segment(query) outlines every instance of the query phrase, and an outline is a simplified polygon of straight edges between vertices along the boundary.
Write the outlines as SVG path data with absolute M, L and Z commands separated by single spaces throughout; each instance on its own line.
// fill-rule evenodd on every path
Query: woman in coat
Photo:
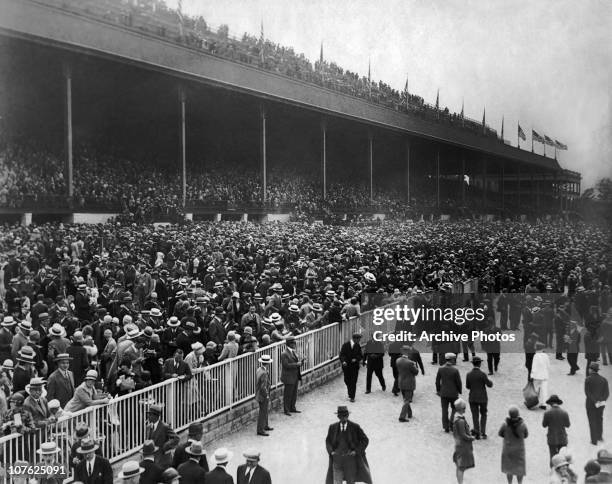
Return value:
M 526 473 L 525 454 L 525 446 L 524 441 L 528 436 L 528 430 L 523 420 L 519 414 L 519 409 L 515 406 L 511 406 L 508 410 L 508 416 L 499 431 L 498 435 L 503 438 L 503 445 L 501 459 L 501 471 L 506 474 L 508 484 L 513 483 L 513 476 L 516 476 L 518 484 L 521 484 Z
M 455 450 L 453 454 L 453 460 L 456 465 L 456 475 L 458 484 L 463 484 L 463 479 L 464 471 L 471 468 L 475 467 L 472 442 L 475 438 L 471 434 L 469 426 L 465 418 L 466 402 L 461 399 L 457 399 L 454 403 L 456 413 L 453 425 L 453 434 L 455 441 Z

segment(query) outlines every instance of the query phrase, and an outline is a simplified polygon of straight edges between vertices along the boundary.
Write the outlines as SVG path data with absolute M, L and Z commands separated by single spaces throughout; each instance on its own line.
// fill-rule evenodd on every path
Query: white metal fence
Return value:
M 0 482 L 4 482 L 8 466 L 19 460 L 34 462 L 38 460 L 35 452 L 41 442 L 55 440 L 62 450 L 57 460 L 71 470 L 69 459 L 71 446 L 78 425 L 84 423 L 89 427 L 91 437 L 100 439 L 101 453 L 112 461 L 120 460 L 135 453 L 145 440 L 145 428 L 146 408 L 153 401 L 164 405 L 163 419 L 178 431 L 185 430 L 192 422 L 203 421 L 255 397 L 255 370 L 258 365 L 257 360 L 262 354 L 268 354 L 274 359 L 269 371 L 272 389 L 280 386 L 280 356 L 285 346 L 283 341 L 260 349 L 254 353 L 247 353 L 230 360 L 223 361 L 196 371 L 190 380 L 174 378 L 116 398 L 110 404 L 83 410 L 70 415 L 29 435 L 16 434 L 0 437 Z M 373 310 L 347 321 L 331 324 L 296 337 L 297 353 L 305 358 L 301 374 L 307 374 L 336 360 L 342 343 L 349 339 L 354 331 L 362 332 L 364 342 L 369 340 L 374 330 L 389 332 L 395 331 L 395 321 L 386 321 L 381 325 L 373 325 Z M 383 307 L 388 307 L 411 302 L 413 297 L 396 299 Z

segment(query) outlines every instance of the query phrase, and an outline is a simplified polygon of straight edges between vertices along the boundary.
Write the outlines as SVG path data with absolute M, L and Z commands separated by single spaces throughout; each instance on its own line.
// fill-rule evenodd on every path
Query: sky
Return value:
M 583 176 L 582 189 L 592 186 L 603 177 L 612 177 L 612 0 L 252 0 L 183 0 L 183 12 L 192 15 L 202 15 L 210 26 L 229 25 L 230 35 L 241 36 L 245 31 L 259 37 L 262 21 L 265 37 L 273 42 L 293 48 L 313 61 L 318 59 L 322 43 L 325 60 L 366 76 L 370 59 L 372 79 L 383 81 L 402 91 L 407 78 L 410 92 L 421 96 L 433 105 L 439 88 L 441 105 L 458 114 L 464 101 L 466 116 L 481 121 L 486 108 L 486 123 L 499 132 L 504 117 L 504 138 L 516 146 L 518 122 L 528 136 L 521 146 L 531 150 L 531 129 L 568 145 L 568 151 L 558 152 L 561 167 L 581 172 Z M 178 0 L 166 0 L 169 7 L 176 7 Z M 542 144 L 535 143 L 535 151 L 542 154 Z M 547 155 L 552 156 L 553 148 L 547 146 Z

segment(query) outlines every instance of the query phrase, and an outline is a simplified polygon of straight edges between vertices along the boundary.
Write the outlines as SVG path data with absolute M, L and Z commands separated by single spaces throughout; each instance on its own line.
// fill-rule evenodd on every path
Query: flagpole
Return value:
M 520 139 L 519 130 L 520 124 L 521 123 L 517 122 L 517 148 L 521 149 L 520 148 Z

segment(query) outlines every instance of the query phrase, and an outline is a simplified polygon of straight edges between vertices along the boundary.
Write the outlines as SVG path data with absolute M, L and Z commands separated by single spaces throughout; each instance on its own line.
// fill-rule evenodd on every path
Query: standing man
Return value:
M 294 336 L 290 335 L 285 339 L 286 347 L 281 356 L 281 381 L 284 385 L 283 401 L 284 411 L 285 415 L 291 416 L 291 413 L 302 413 L 295 408 L 296 403 L 299 381 L 301 381 L 301 373 L 300 369 L 304 360 L 299 358 L 296 352 L 296 344 Z
M 203 424 L 200 422 L 194 422 L 188 426 L 188 437 L 186 441 L 178 445 L 175 450 L 173 456 L 172 467 L 176 469 L 179 465 L 188 460 L 188 456 L 185 449 L 189 448 L 193 443 L 201 442 L 203 435 Z M 200 466 L 207 472 L 209 471 L 208 463 L 206 455 L 201 455 L 199 461 Z
M 158 450 L 155 456 L 155 461 L 160 467 L 165 468 L 170 466 L 171 462 L 171 457 L 170 452 L 179 444 L 179 438 L 174 430 L 166 423 L 161 421 L 162 406 L 157 404 L 151 404 L 147 412 L 147 418 L 145 435 L 145 439 L 153 441 Z
M 113 471 L 110 462 L 101 456 L 96 454 L 96 451 L 99 447 L 93 439 L 83 439 L 77 452 L 83 456 L 75 469 L 75 481 L 79 481 L 85 484 L 113 484 Z
M 437 395 L 441 398 L 442 416 L 442 420 L 443 428 L 446 433 L 450 432 L 455 413 L 455 408 L 454 403 L 462 392 L 462 384 L 459 372 L 454 366 L 455 354 L 450 352 L 445 354 L 446 363 L 438 369 L 435 385 Z M 451 406 L 451 415 L 449 421 L 448 407 Z
M 474 367 L 466 376 L 466 387 L 469 391 L 469 403 L 472 415 L 473 423 L 473 435 L 478 441 L 482 436 L 483 440 L 487 438 L 486 431 L 488 397 L 486 388 L 494 386 L 492 382 L 480 368 L 482 361 L 481 357 L 475 356 L 472 360 Z
M 365 366 L 367 363 L 366 390 L 366 394 L 371 393 L 372 374 L 375 373 L 382 388 L 382 391 L 386 391 L 386 385 L 383 373 L 384 351 L 384 347 L 382 343 L 370 339 L 366 345 L 363 363 Z
M 551 408 L 544 413 L 542 424 L 543 427 L 548 429 L 547 438 L 551 462 L 554 455 L 558 454 L 561 448 L 567 446 L 568 440 L 566 429 L 570 427 L 570 422 L 568 413 L 559 406 L 564 402 L 556 395 L 552 395 L 546 402 Z
M 534 387 L 538 395 L 541 409 L 546 409 L 544 403 L 547 399 L 548 393 L 548 385 L 550 362 L 549 356 L 545 351 L 545 344 L 538 341 L 535 345 L 536 354 L 533 357 L 533 362 L 531 372 L 531 378 L 533 379 Z
M 70 360 L 70 356 L 66 353 L 59 353 L 54 360 L 57 365 L 57 369 L 50 374 L 47 384 L 47 396 L 49 400 L 55 399 L 59 400 L 61 408 L 64 408 L 68 402 L 72 399 L 75 389 L 73 373 L 69 370 Z
M 257 424 L 257 435 L 266 436 L 270 435 L 265 431 L 274 430 L 269 426 L 268 417 L 270 393 L 270 383 L 268 367 L 273 361 L 270 355 L 263 354 L 258 360 L 260 364 L 256 371 L 256 381 L 255 398 L 259 405 L 259 410 Z
M 206 481 L 206 477 L 207 471 L 203 468 L 201 466 L 199 462 L 201 457 L 206 455 L 201 442 L 193 442 L 185 451 L 189 457 L 188 460 L 179 465 L 177 469 L 178 472 L 181 477 L 180 482 L 186 484 L 198 484 Z
M 246 459 L 246 463 L 238 466 L 236 480 L 237 484 L 271 484 L 271 477 L 269 472 L 264 468 L 259 465 L 260 457 L 260 453 L 253 449 L 249 449 L 242 454 Z
M 586 377 L 584 386 L 586 397 L 586 410 L 589 423 L 591 442 L 594 445 L 598 445 L 599 441 L 603 441 L 603 415 L 605 407 L 605 403 L 609 397 L 609 387 L 608 382 L 605 377 L 599 375 L 599 364 L 593 361 L 590 365 L 590 374 Z
M 349 412 L 347 406 L 339 406 L 337 412 L 338 422 L 329 426 L 326 444 L 329 460 L 328 470 L 326 478 L 326 484 L 341 484 L 345 481 L 349 484 L 359 482 L 372 483 L 370 472 L 365 452 L 369 442 L 368 438 L 359 425 L 348 420 Z
M 356 332 L 352 336 L 352 340 L 345 342 L 341 348 L 339 358 L 341 362 L 344 376 L 344 381 L 347 387 L 348 397 L 351 402 L 354 402 L 359 371 L 359 365 L 363 358 L 363 356 L 360 344 L 361 334 Z
M 411 349 L 409 345 L 402 346 L 402 355 L 397 359 L 396 364 L 398 375 L 397 381 L 398 383 L 398 389 L 401 391 L 403 399 L 403 405 L 400 413 L 399 420 L 401 422 L 406 422 L 413 416 L 410 403 L 412 402 L 413 394 L 416 387 L 416 383 L 415 376 L 419 373 L 415 363 L 411 360 L 409 356 Z
M 207 484 L 234 484 L 232 476 L 227 472 L 226 467 L 233 454 L 226 448 L 220 448 L 215 451 L 213 456 L 216 466 L 210 472 L 206 473 L 204 480 L 199 482 L 204 482 Z

